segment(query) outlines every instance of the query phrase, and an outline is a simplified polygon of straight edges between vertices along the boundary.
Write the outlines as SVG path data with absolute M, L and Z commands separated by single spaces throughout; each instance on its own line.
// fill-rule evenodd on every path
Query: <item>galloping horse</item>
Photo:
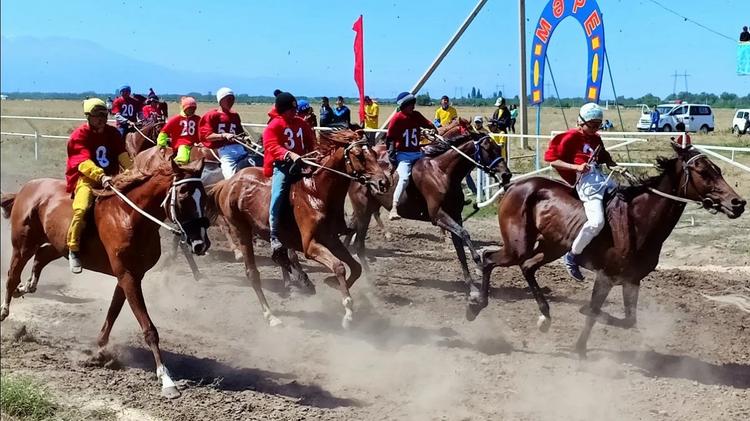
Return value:
M 156 140 L 165 122 L 160 120 L 146 120 L 142 126 L 135 125 L 135 132 L 128 132 L 125 137 L 125 142 L 126 150 L 131 157 L 135 157 L 139 153 L 156 145 Z
M 412 181 L 405 190 L 398 206 L 399 214 L 408 219 L 428 221 L 450 232 L 455 249 L 461 265 L 465 282 L 472 288 L 472 279 L 468 268 L 464 245 L 469 247 L 474 261 L 482 269 L 481 258 L 472 243 L 469 234 L 462 225 L 461 213 L 464 203 L 463 189 L 460 182 L 478 165 L 492 175 L 499 173 L 503 185 L 510 181 L 511 175 L 502 156 L 502 149 L 489 136 L 468 132 L 446 140 L 439 140 L 426 149 L 425 157 L 415 163 L 412 173 Z M 353 185 L 350 189 L 349 195 L 353 210 L 353 221 L 349 224 L 356 230 L 355 251 L 367 272 L 365 240 L 371 215 L 381 206 L 391 209 L 392 193 L 381 197 L 370 195 L 361 186 Z M 456 125 L 447 126 L 443 134 L 450 138 L 450 132 L 458 132 Z
M 342 295 L 345 312 L 342 325 L 347 328 L 353 319 L 353 301 L 348 291 L 361 274 L 361 267 L 340 241 L 339 236 L 346 231 L 344 204 L 350 181 L 355 180 L 367 186 L 375 193 L 387 191 L 388 181 L 373 152 L 357 132 L 346 130 L 335 132 L 320 132 L 319 137 L 319 151 L 322 155 L 320 167 L 312 175 L 294 184 L 289 195 L 289 205 L 282 217 L 280 238 L 285 246 L 305 253 L 306 257 L 316 260 L 333 272 Z M 268 242 L 270 234 L 269 224 L 270 178 L 264 177 L 259 168 L 246 168 L 234 175 L 231 179 L 219 182 L 209 190 L 209 212 L 217 212 L 226 218 L 240 244 L 246 268 L 246 273 L 260 302 L 264 318 L 273 326 L 281 322 L 273 315 L 261 288 L 260 275 L 256 267 L 253 240 L 255 233 Z M 284 268 L 293 273 L 301 270 L 284 257 L 277 262 Z M 345 264 L 349 267 L 350 273 L 347 279 Z
M 83 235 L 81 254 L 82 265 L 87 269 L 117 277 L 117 282 L 105 322 L 98 336 L 99 357 L 104 358 L 111 329 L 125 301 L 129 303 L 155 359 L 157 377 L 162 381 L 162 394 L 168 398 L 178 397 L 179 393 L 162 361 L 158 333 L 147 312 L 141 285 L 144 274 L 158 261 L 160 254 L 159 226 L 144 217 L 118 197 L 108 192 L 99 196 Z M 10 219 L 13 251 L 6 283 L 6 295 L 0 311 L 0 321 L 8 316 L 11 297 L 34 292 L 42 269 L 51 261 L 67 255 L 66 233 L 72 214 L 72 199 L 65 191 L 65 181 L 44 178 L 26 182 L 17 194 L 4 194 L 0 200 L 4 216 Z M 141 209 L 159 220 L 163 220 L 169 215 L 190 244 L 193 254 L 203 255 L 210 245 L 207 233 L 208 220 L 204 215 L 205 203 L 205 191 L 199 178 L 203 165 L 202 160 L 180 167 L 160 155 L 163 153 L 155 148 L 136 157 L 137 170 L 120 174 L 113 179 L 114 187 L 123 193 Z M 23 287 L 19 288 L 21 273 L 28 260 L 34 256 L 31 278 Z
M 585 357 L 588 337 L 601 312 L 602 305 L 613 286 L 622 284 L 625 316 L 622 320 L 606 317 L 604 322 L 627 328 L 635 326 L 640 281 L 657 267 L 662 245 L 676 225 L 685 208 L 685 202 L 701 202 L 706 209 L 723 212 L 730 218 L 738 218 L 743 212 L 746 204 L 725 181 L 719 168 L 704 155 L 689 147 L 685 148 L 672 144 L 677 156 L 670 159 L 660 158 L 657 163 L 660 174 L 629 187 L 622 187 L 606 206 L 608 225 L 586 249 L 580 257 L 581 265 L 597 273 L 585 325 L 576 344 L 576 350 L 581 357 Z M 467 311 L 467 316 L 471 321 L 487 304 L 491 273 L 494 267 L 519 265 L 542 313 L 538 323 L 539 329 L 546 332 L 551 322 L 548 303 L 535 279 L 535 272 L 542 266 L 561 257 L 569 249 L 576 234 L 586 220 L 581 201 L 576 198 L 568 185 L 546 178 L 534 177 L 511 184 L 498 206 L 498 214 L 503 244 L 502 249 L 484 255 L 485 266 L 481 291 L 477 296 L 472 296 Z

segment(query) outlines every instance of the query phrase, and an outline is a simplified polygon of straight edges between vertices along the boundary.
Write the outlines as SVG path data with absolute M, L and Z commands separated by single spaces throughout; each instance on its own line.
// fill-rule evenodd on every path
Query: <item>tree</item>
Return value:
M 476 88 L 472 86 L 471 93 L 470 91 L 469 98 L 471 99 L 476 98 Z
M 474 98 L 482 99 L 483 97 L 479 88 L 477 88 L 476 95 L 476 97 Z
M 424 106 L 428 106 L 432 105 L 432 101 L 429 92 L 424 93 L 426 94 L 421 94 L 416 96 L 417 105 Z

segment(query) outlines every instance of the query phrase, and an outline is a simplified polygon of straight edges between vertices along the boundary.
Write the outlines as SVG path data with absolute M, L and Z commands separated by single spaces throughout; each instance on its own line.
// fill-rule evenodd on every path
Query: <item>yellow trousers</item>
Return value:
M 73 210 L 73 214 L 67 235 L 67 245 L 70 251 L 77 252 L 80 250 L 80 238 L 86 223 L 85 219 L 87 211 L 92 205 L 94 201 L 94 196 L 91 188 L 98 183 L 82 175 L 78 179 L 75 189 L 72 206 Z

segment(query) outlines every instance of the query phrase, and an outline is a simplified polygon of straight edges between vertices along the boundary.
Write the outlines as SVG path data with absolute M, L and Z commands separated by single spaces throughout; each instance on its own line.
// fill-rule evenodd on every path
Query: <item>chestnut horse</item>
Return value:
M 721 170 L 704 155 L 690 147 L 686 149 L 672 144 L 677 156 L 671 159 L 660 158 L 657 162 L 658 175 L 628 187 L 621 187 L 606 205 L 608 224 L 580 256 L 580 264 L 596 274 L 586 321 L 575 348 L 581 357 L 585 357 L 588 338 L 595 322 L 602 314 L 601 307 L 613 286 L 622 284 L 625 319 L 616 319 L 607 315 L 601 318 L 602 322 L 628 328 L 635 326 L 640 281 L 657 267 L 662 245 L 676 225 L 685 208 L 685 202 L 701 202 L 706 209 L 723 212 L 730 218 L 738 218 L 743 212 L 746 204 L 722 177 Z M 548 303 L 535 279 L 537 269 L 561 256 L 570 249 L 573 240 L 586 220 L 581 201 L 575 197 L 570 186 L 551 179 L 535 177 L 511 184 L 498 206 L 498 215 L 503 244 L 501 250 L 484 254 L 485 266 L 480 294 L 471 297 L 466 316 L 472 321 L 487 304 L 491 273 L 494 267 L 519 265 L 541 312 L 538 323 L 539 329 L 546 332 L 551 322 Z
M 156 145 L 156 140 L 161 130 L 165 124 L 165 122 L 160 120 L 146 120 L 142 126 L 136 125 L 132 130 L 134 131 L 126 133 L 125 140 L 125 144 L 126 150 L 131 157 L 135 157 L 139 153 Z
M 383 192 L 388 189 L 388 180 L 378 163 L 376 154 L 369 148 L 358 132 L 345 130 L 334 132 L 320 132 L 318 142 L 319 150 L 322 154 L 320 167 L 311 175 L 293 184 L 289 196 L 289 204 L 283 212 L 280 236 L 282 243 L 290 249 L 304 252 L 305 256 L 320 263 L 333 272 L 342 296 L 345 313 L 341 324 L 346 328 L 353 320 L 353 301 L 348 291 L 361 274 L 361 267 L 340 241 L 339 236 L 346 231 L 344 204 L 350 182 L 354 180 L 368 186 L 374 193 Z M 281 323 L 273 314 L 261 288 L 260 275 L 256 267 L 253 240 L 255 234 L 268 242 L 270 234 L 268 221 L 271 185 L 271 179 L 264 176 L 259 168 L 245 168 L 229 179 L 218 183 L 208 191 L 210 212 L 216 212 L 226 218 L 235 238 L 239 240 L 246 268 L 246 273 L 260 302 L 264 317 L 271 326 Z M 302 269 L 286 258 L 287 252 L 277 263 L 294 274 Z M 347 279 L 345 265 L 349 267 L 349 275 Z
M 141 282 L 144 275 L 160 258 L 159 226 L 142 215 L 110 191 L 100 195 L 88 218 L 89 222 L 83 233 L 81 259 L 83 267 L 93 271 L 115 276 L 117 281 L 105 322 L 98 336 L 99 358 L 105 358 L 107 345 L 112 327 L 125 301 L 129 303 L 155 359 L 157 377 L 162 381 L 162 394 L 168 398 L 178 397 L 179 393 L 162 361 L 158 333 L 148 314 L 142 291 Z M 34 292 L 42 269 L 51 261 L 67 255 L 66 235 L 72 214 L 72 198 L 65 192 L 65 180 L 43 178 L 29 181 L 15 194 L 4 194 L 0 200 L 4 216 L 10 219 L 13 250 L 6 285 L 6 295 L 0 311 L 0 321 L 8 316 L 11 297 Z M 170 160 L 161 157 L 160 151 L 155 148 L 136 157 L 137 169 L 116 176 L 113 180 L 114 187 L 123 193 L 141 209 L 159 220 L 169 217 L 189 243 L 194 254 L 203 255 L 210 245 L 207 235 L 208 222 L 204 215 L 205 203 L 205 191 L 199 178 L 203 165 L 201 160 L 179 168 Z M 26 285 L 18 289 L 23 268 L 33 256 L 32 275 Z M 142 163 L 149 159 L 158 165 Z
M 416 162 L 412 171 L 412 180 L 404 191 L 398 205 L 399 213 L 402 217 L 415 220 L 428 221 L 450 232 L 451 236 L 462 270 L 465 282 L 472 288 L 472 278 L 468 268 L 464 245 L 468 247 L 476 264 L 482 269 L 481 258 L 473 244 L 467 231 L 462 225 L 461 213 L 464 205 L 464 197 L 461 182 L 477 165 L 493 176 L 499 174 L 503 185 L 510 181 L 511 175 L 502 156 L 502 148 L 487 135 L 468 132 L 450 138 L 451 133 L 459 132 L 458 127 L 451 124 L 444 133 L 449 140 L 444 140 L 442 136 L 436 136 L 432 144 L 425 149 L 425 157 Z M 351 185 L 349 195 L 354 214 L 349 226 L 355 230 L 354 249 L 367 272 L 365 240 L 371 216 L 382 206 L 388 209 L 392 206 L 392 193 L 380 197 L 371 195 L 360 186 Z M 397 176 L 394 172 L 392 183 L 395 187 Z

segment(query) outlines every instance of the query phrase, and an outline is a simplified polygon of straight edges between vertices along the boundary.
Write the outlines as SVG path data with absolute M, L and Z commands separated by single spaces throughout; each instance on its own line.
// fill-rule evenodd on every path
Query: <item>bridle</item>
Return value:
M 700 158 L 706 158 L 705 154 L 700 153 L 691 157 L 686 161 L 682 161 L 682 165 L 684 177 L 684 182 L 680 183 L 680 187 L 678 187 L 678 194 L 681 189 L 683 196 L 687 196 L 688 184 L 692 184 L 691 173 L 691 167 L 694 162 Z M 689 199 L 687 198 L 666 193 L 651 187 L 648 187 L 649 191 L 657 195 L 679 202 L 689 204 L 697 204 L 703 207 L 706 200 L 712 200 L 701 197 L 700 201 Z M 626 175 L 631 182 L 635 182 L 635 178 L 627 172 L 620 172 L 624 175 Z
M 344 149 L 343 156 L 346 167 L 351 170 L 351 174 L 344 172 L 322 165 L 310 160 L 302 158 L 302 160 L 306 165 L 331 172 L 359 183 L 366 186 L 371 185 L 378 189 L 378 187 L 375 182 L 370 181 L 370 177 L 366 174 L 355 169 L 350 154 L 351 150 L 356 146 L 360 146 L 364 149 L 369 147 L 365 138 L 348 144 Z
M 172 184 L 167 192 L 164 200 L 162 201 L 161 206 L 169 217 L 175 227 L 166 226 L 166 224 L 162 225 L 175 234 L 180 236 L 183 243 L 187 240 L 187 233 L 186 229 L 194 225 L 198 225 L 198 227 L 207 229 L 210 225 L 208 218 L 204 216 L 189 219 L 181 222 L 177 217 L 176 204 L 177 186 L 184 184 L 197 182 L 202 183 L 201 178 L 193 177 L 178 180 L 174 176 Z
M 504 162 L 504 158 L 500 156 L 491 161 L 489 165 L 482 164 L 481 143 L 487 140 L 493 141 L 490 135 L 486 135 L 476 140 L 472 140 L 474 147 L 473 158 L 468 155 L 447 140 L 442 135 L 434 134 L 435 138 L 440 142 L 445 144 L 454 150 L 460 155 L 472 163 L 484 172 L 490 175 L 493 175 L 498 171 L 493 168 L 501 162 Z

